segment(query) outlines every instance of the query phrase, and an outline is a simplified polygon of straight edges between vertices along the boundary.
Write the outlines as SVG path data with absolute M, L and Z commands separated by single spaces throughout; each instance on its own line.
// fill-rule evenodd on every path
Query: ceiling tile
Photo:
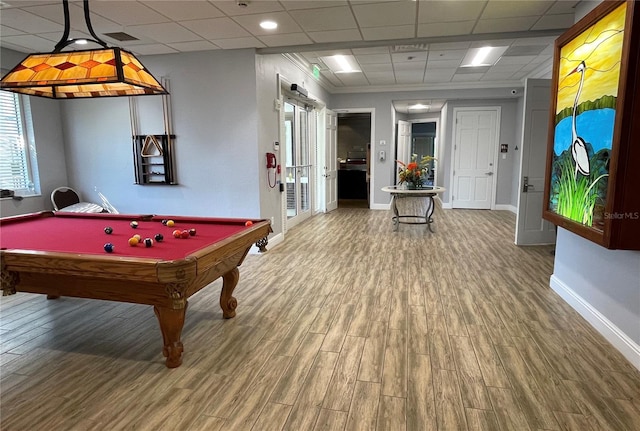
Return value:
M 21 31 L 4 25 L 0 25 L 0 37 L 10 36 L 23 34 L 25 33 Z
M 429 57 L 428 55 L 429 60 L 456 60 L 460 61 L 464 58 L 468 51 L 467 48 L 463 50 L 433 50 L 429 51 Z
M 332 72 L 327 72 L 329 73 L 322 72 L 323 76 L 328 80 L 332 83 L 331 84 L 337 87 L 343 87 L 345 86 L 343 82 L 338 79 Z
M 446 82 L 450 81 L 455 73 L 456 68 L 452 68 L 448 69 L 427 69 L 423 78 L 424 82 L 437 82 L 441 81 Z
M 19 35 L 3 37 L 2 40 L 3 44 L 6 42 L 12 44 L 26 48 L 26 52 L 50 52 L 54 49 L 54 45 L 51 41 L 34 35 L 28 34 L 23 35 Z
M 462 42 L 458 42 L 438 43 L 434 43 L 429 45 L 429 50 L 437 51 L 440 50 L 464 50 L 469 48 L 471 43 L 467 41 Z
M 103 17 L 126 26 L 131 25 L 136 25 L 169 22 L 170 19 L 139 2 L 129 1 L 93 1 L 90 6 L 91 11 Z
M 315 51 L 315 55 L 318 57 L 322 57 L 334 55 L 352 55 L 352 51 L 347 48 L 345 49 L 326 50 L 322 51 Z
M 2 22 L 10 25 L 14 28 L 20 29 L 22 31 L 28 33 L 34 33 L 60 31 L 62 30 L 60 24 L 19 9 L 2 9 Z
M 380 3 L 378 2 L 373 4 L 359 4 L 352 6 L 358 25 L 362 27 L 397 26 L 402 25 L 415 25 L 417 2 L 401 2 Z
M 356 58 L 359 64 L 385 63 L 391 63 L 391 55 L 388 53 L 384 54 L 371 54 L 357 55 Z
M 376 73 L 371 76 L 368 74 L 365 76 L 371 85 L 391 85 L 397 83 L 393 74 L 385 74 L 381 73 L 381 74 Z
M 415 71 L 417 70 L 424 71 L 425 67 L 425 62 L 401 62 L 399 63 L 395 63 L 394 62 L 393 67 L 396 72 L 401 71 Z
M 224 18 L 218 18 L 186 21 L 182 22 L 182 25 L 199 35 L 210 40 L 217 39 L 232 38 L 247 37 L 251 34 L 231 19 L 226 17 Z
M 421 83 L 423 82 L 424 74 L 423 72 L 415 71 L 396 71 L 395 76 L 397 84 L 410 84 Z
M 510 80 L 514 73 L 510 72 L 488 72 L 483 76 L 482 80 L 485 81 L 499 81 Z
M 128 26 L 126 32 L 136 37 L 146 36 L 160 43 L 181 42 L 201 40 L 201 37 L 190 31 L 178 24 L 173 22 L 169 23 L 152 24 L 133 26 Z
M 500 73 L 509 72 L 514 73 L 522 69 L 523 65 L 521 64 L 496 64 L 492 66 L 491 65 L 490 72 L 494 73 Z
M 461 64 L 461 60 L 428 60 L 427 64 L 427 68 L 429 69 L 456 68 Z
M 546 45 L 553 44 L 556 38 L 557 37 L 551 36 L 547 37 L 525 38 L 515 39 L 511 45 L 514 46 L 539 45 Z
M 395 39 L 410 38 L 414 37 L 414 25 L 406 25 L 404 26 L 373 27 L 367 28 L 362 28 L 362 32 L 365 40 L 380 40 Z
M 505 18 L 495 19 L 479 20 L 474 30 L 474 34 L 483 33 L 528 31 L 535 23 L 538 17 L 532 16 L 527 17 Z
M 337 75 L 338 79 L 346 85 L 351 86 L 367 86 L 368 82 L 364 74 L 360 73 L 345 73 Z
M 419 37 L 437 37 L 441 36 L 464 35 L 471 34 L 476 21 L 461 21 L 459 22 L 446 22 L 434 23 L 418 24 L 417 35 Z
M 356 48 L 352 49 L 353 53 L 357 55 L 360 54 L 388 54 L 389 52 L 389 47 L 385 46 L 382 46 L 378 47 Z
M 314 42 L 306 36 L 308 35 L 301 33 L 290 33 L 288 34 L 284 34 L 266 35 L 258 36 L 258 39 L 263 42 L 267 46 L 278 46 L 299 45 L 310 44 Z
M 61 30 L 60 32 L 44 33 L 39 33 L 38 36 L 46 39 L 52 41 L 52 47 L 60 40 L 63 32 Z M 69 34 L 69 39 L 88 38 L 93 38 L 90 34 L 83 32 L 75 30 L 71 30 Z
M 557 0 L 554 4 L 547 12 L 547 14 L 564 14 L 569 13 L 573 15 L 575 14 L 575 8 L 579 1 L 577 0 Z
M 168 1 L 143 1 L 142 3 L 167 17 L 177 21 L 197 19 L 214 18 L 222 17 L 225 15 L 210 3 L 205 1 L 187 1 L 183 0 L 179 1 Z
M 246 1 L 247 5 L 246 7 L 239 6 L 237 1 L 223 0 L 225 1 L 215 1 L 211 2 L 219 9 L 229 16 L 234 16 L 250 14 L 257 14 L 271 12 L 282 11 L 283 9 L 279 2 L 275 1 Z
M 471 43 L 471 48 L 475 48 L 487 46 L 498 47 L 507 47 L 514 43 L 514 39 L 484 39 L 480 41 L 475 41 Z
M 427 51 L 419 51 L 415 52 L 401 52 L 392 53 L 392 60 L 394 63 L 399 62 L 420 62 L 424 65 L 427 59 Z
M 483 77 L 484 73 L 474 73 L 472 74 L 456 74 L 452 77 L 452 81 L 461 81 L 468 82 L 479 81 Z
M 234 49 L 257 48 L 261 48 L 266 46 L 255 37 L 241 37 L 239 38 L 217 39 L 210 40 L 213 43 L 223 49 Z
M 480 18 L 481 20 L 485 19 L 506 18 L 514 17 L 535 16 L 543 15 L 548 8 L 555 2 L 553 1 L 544 1 L 538 0 L 534 1 L 528 0 L 511 1 L 497 0 L 490 0 L 486 6 Z
M 532 30 L 562 29 L 567 29 L 573 25 L 574 21 L 574 14 L 561 14 L 559 15 L 546 15 L 540 18 L 535 24 L 532 28 Z
M 312 9 L 302 10 L 295 10 L 289 12 L 304 30 L 308 32 L 333 30 L 352 29 L 357 28 L 357 24 L 349 7 L 335 7 L 331 8 Z
M 135 54 L 144 55 L 151 55 L 164 54 L 174 53 L 178 52 L 174 49 L 165 45 L 159 44 L 152 44 L 148 45 L 136 45 L 132 50 Z
M 479 16 L 485 6 L 486 1 L 482 0 L 469 0 L 465 1 L 453 0 L 441 0 L 437 1 L 427 0 L 420 0 L 418 6 L 418 23 L 438 23 L 456 21 L 475 21 Z
M 366 73 L 374 72 L 378 72 L 393 73 L 393 67 L 391 63 L 385 63 L 383 64 L 360 64 L 362 70 Z
M 535 56 L 502 56 L 495 65 L 524 65 L 529 63 L 537 57 Z
M 307 32 L 308 35 L 314 42 L 319 43 L 337 42 L 348 41 L 356 41 L 363 40 L 359 30 L 355 29 L 347 29 L 345 30 L 335 30 L 329 31 L 311 32 Z
M 196 41 L 173 43 L 168 43 L 169 46 L 178 51 L 183 52 L 199 51 L 216 50 L 220 48 L 208 41 L 200 40 Z
M 257 15 L 245 15 L 234 17 L 233 19 L 252 34 L 257 36 L 262 35 L 267 35 L 291 33 L 300 33 L 302 30 L 299 25 L 295 22 L 287 12 L 271 12 Z M 260 22 L 265 20 L 270 20 L 276 22 L 279 26 L 275 29 L 271 30 L 267 30 L 260 27 Z
M 328 7 L 348 6 L 347 1 L 334 1 L 330 0 L 314 1 L 304 0 L 292 1 L 284 0 L 279 2 L 288 10 L 309 9 L 313 8 Z

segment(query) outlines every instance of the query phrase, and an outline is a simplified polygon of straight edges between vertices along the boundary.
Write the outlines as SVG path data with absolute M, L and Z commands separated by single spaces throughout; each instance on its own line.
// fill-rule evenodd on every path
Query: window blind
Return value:
M 10 92 L 0 91 L 0 188 L 14 190 L 28 189 L 30 184 L 26 143 L 18 95 Z

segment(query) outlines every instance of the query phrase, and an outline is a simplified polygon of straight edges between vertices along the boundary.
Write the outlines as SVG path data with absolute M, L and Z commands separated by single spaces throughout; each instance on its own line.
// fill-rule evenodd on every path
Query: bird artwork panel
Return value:
M 557 71 L 557 86 L 555 110 L 555 122 L 549 202 L 549 209 L 562 216 L 587 226 L 599 229 L 604 225 L 604 209 L 606 204 L 610 157 L 613 143 L 623 46 L 627 3 L 623 4 L 586 29 L 560 48 L 560 56 Z

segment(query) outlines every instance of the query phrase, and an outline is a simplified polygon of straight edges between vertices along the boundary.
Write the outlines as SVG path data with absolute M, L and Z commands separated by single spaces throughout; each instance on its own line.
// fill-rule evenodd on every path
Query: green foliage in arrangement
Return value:
M 600 180 L 608 176 L 608 174 L 603 174 L 597 177 L 576 174 L 575 167 L 570 158 L 566 157 L 561 161 L 561 171 L 557 183 L 557 204 L 556 213 L 565 217 L 591 227 L 593 224 L 593 219 L 594 209 L 599 197 L 597 185 Z

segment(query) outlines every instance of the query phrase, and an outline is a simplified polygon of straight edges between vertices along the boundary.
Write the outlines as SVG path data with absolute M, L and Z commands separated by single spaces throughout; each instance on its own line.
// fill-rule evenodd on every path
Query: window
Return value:
M 36 154 L 34 150 L 30 148 L 24 113 L 23 99 L 17 94 L 4 91 L 0 91 L 0 188 L 14 190 L 16 194 L 27 195 L 35 193 L 35 186 L 31 168 L 31 156 Z

